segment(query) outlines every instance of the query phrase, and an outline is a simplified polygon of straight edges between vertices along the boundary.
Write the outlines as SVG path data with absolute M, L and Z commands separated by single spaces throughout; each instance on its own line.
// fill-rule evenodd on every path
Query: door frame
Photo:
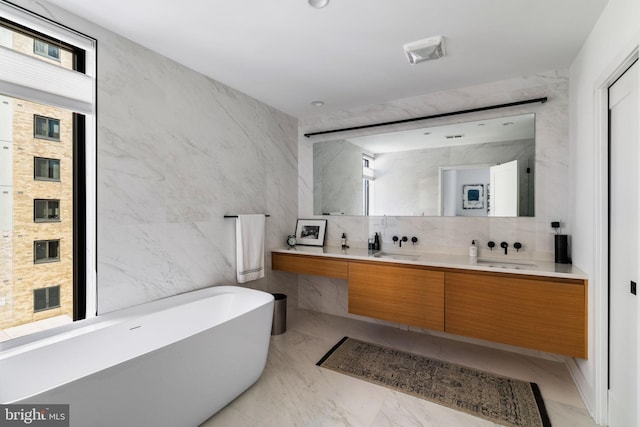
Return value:
M 595 163 L 594 168 L 596 172 L 595 193 L 595 250 L 594 257 L 595 261 L 594 272 L 594 320 L 595 329 L 594 334 L 595 382 L 594 386 L 595 398 L 593 410 L 594 419 L 599 424 L 606 425 L 608 421 L 608 407 L 609 325 L 609 203 L 609 110 L 608 93 L 609 87 L 639 58 L 639 45 L 635 43 L 629 48 L 602 73 L 602 77 L 596 82 L 595 97 Z
M 439 199 L 438 202 L 438 211 L 440 216 L 444 216 L 444 200 L 445 194 L 443 191 L 443 187 L 444 173 L 448 171 L 468 170 L 477 169 L 488 169 L 493 166 L 497 165 L 497 163 L 492 163 L 469 164 L 455 165 L 447 165 L 439 167 L 438 178 Z

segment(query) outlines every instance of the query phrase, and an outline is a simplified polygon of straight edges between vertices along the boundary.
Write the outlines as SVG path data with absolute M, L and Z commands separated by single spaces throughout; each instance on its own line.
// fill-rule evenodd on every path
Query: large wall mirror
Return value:
M 498 216 L 503 217 L 534 216 L 535 206 L 534 182 L 535 178 L 535 114 L 505 117 L 332 141 L 315 143 L 313 147 L 314 191 L 314 215 L 458 216 Z

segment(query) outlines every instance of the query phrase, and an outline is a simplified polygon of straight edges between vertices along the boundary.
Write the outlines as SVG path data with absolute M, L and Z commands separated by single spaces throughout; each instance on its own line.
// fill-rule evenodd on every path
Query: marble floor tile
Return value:
M 272 336 L 267 364 L 264 372 L 256 384 L 204 423 L 201 427 L 252 426 L 290 426 L 317 427 L 332 426 L 409 427 L 413 426 L 434 427 L 488 427 L 496 424 L 443 406 L 325 369 L 315 366 L 316 362 L 343 336 L 348 336 L 520 379 L 537 383 L 540 387 L 553 427 L 592 427 L 596 426 L 584 407 L 578 392 L 565 365 L 561 362 L 533 357 L 363 321 L 305 310 L 289 310 L 287 330 L 284 334 Z

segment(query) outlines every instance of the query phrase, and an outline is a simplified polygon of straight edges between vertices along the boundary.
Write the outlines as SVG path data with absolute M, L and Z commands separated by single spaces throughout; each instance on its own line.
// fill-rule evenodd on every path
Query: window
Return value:
M 60 240 L 44 240 L 40 241 L 34 241 L 34 263 L 37 264 L 42 263 L 55 262 L 60 261 Z
M 43 41 L 34 38 L 34 53 L 36 54 L 53 60 L 60 61 L 60 48 L 56 46 L 53 46 Z
M 363 212 L 365 216 L 370 216 L 370 209 L 372 205 L 373 191 L 374 171 L 373 166 L 374 158 L 364 153 L 362 157 L 363 183 Z
M 33 290 L 34 296 L 34 312 L 37 312 L 54 308 L 60 307 L 60 286 L 54 286 L 48 287 Z
M 60 222 L 60 200 L 49 200 L 36 199 L 34 202 L 34 222 Z
M 60 120 L 51 118 L 34 115 L 34 137 L 37 138 L 54 140 L 59 141 L 60 139 Z
M 34 159 L 34 179 L 39 180 L 60 181 L 60 159 L 52 159 L 36 157 Z
M 3 141 L 7 138 L 17 156 L 12 156 L 11 173 L 4 173 L 7 168 L 0 164 L 0 177 L 7 192 L 22 195 L 14 198 L 0 197 L 0 225 L 8 224 L 2 231 L 5 238 L 0 239 L 0 266 L 8 265 L 12 268 L 0 268 L 0 287 L 8 287 L 10 293 L 0 292 L 0 329 L 21 325 L 33 312 L 60 305 L 60 295 L 65 295 L 65 302 L 59 309 L 40 312 L 34 322 L 61 315 L 77 320 L 96 314 L 96 234 L 95 230 L 96 134 L 96 41 L 55 22 L 40 17 L 5 1 L 0 1 L 0 106 L 0 127 Z M 33 308 L 21 303 L 23 296 L 34 293 L 34 289 L 54 285 L 58 288 L 35 291 Z M 66 243 L 63 257 L 61 245 L 62 240 Z M 32 247 L 32 257 L 27 256 Z

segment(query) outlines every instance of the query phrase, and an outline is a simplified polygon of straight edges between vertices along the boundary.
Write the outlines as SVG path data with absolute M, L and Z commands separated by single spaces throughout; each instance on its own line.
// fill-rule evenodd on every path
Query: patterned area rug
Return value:
M 496 375 L 464 366 L 405 352 L 350 338 L 344 336 L 316 365 L 425 399 L 505 426 L 520 427 L 551 427 L 538 386 L 536 384 Z

